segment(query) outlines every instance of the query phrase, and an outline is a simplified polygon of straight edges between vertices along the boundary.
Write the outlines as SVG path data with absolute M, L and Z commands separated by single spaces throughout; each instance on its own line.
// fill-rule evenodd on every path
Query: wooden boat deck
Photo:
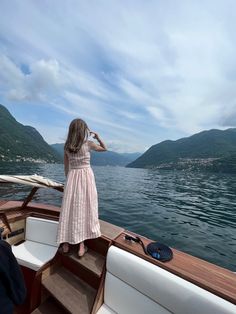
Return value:
M 21 208 L 23 201 L 3 201 L 0 204 L 0 213 L 7 211 L 6 216 L 9 222 L 12 222 L 20 218 L 24 218 L 30 215 L 37 215 L 43 217 L 55 218 L 58 219 L 60 212 L 60 208 L 52 205 L 48 205 L 35 203 L 29 203 L 27 208 Z M 111 240 L 115 239 L 120 234 L 124 231 L 124 228 L 119 227 L 105 221 L 101 220 L 100 219 L 101 234 L 105 237 Z
M 100 221 L 102 233 L 102 238 L 112 241 L 113 244 L 134 254 L 174 274 L 227 300 L 236 305 L 236 274 L 228 270 L 192 256 L 177 250 L 173 249 L 173 258 L 171 261 L 163 263 L 156 260 L 144 254 L 142 247 L 139 244 L 128 241 L 124 239 L 124 229 L 103 221 Z M 49 216 L 47 217 L 58 219 L 60 211 L 58 207 L 42 204 L 29 203 L 26 209 L 22 209 L 20 208 L 23 202 L 16 201 L 0 202 L 0 213 L 7 210 L 6 215 L 9 223 L 19 219 L 20 218 L 30 215 Z M 144 237 L 141 237 L 145 245 L 153 241 Z M 135 234 L 127 230 L 127 233 L 135 235 Z M 94 246 L 97 246 L 94 241 Z

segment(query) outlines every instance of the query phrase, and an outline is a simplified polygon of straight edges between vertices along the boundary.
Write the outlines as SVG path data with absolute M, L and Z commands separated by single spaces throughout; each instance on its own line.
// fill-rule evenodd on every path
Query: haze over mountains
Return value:
M 92 165 L 101 166 L 108 166 L 106 165 L 113 166 L 125 166 L 129 163 L 137 159 L 141 154 L 142 153 L 118 153 L 110 151 L 105 151 L 107 152 L 96 153 L 98 152 L 91 152 L 91 163 Z M 64 144 L 62 143 L 56 143 L 58 144 L 53 144 L 51 145 L 61 156 L 63 159 L 64 151 Z

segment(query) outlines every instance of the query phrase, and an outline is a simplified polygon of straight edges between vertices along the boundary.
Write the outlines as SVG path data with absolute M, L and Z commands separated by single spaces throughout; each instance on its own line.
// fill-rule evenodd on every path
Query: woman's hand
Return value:
M 96 132 L 90 131 L 90 134 L 94 139 L 98 140 L 99 138 L 99 136 Z
M 91 131 L 90 132 L 90 136 L 91 136 L 98 141 L 99 145 L 95 144 L 94 142 L 90 142 L 91 149 L 95 150 L 96 151 L 106 151 L 107 149 L 106 145 L 104 143 L 100 138 L 98 134 L 98 133 Z

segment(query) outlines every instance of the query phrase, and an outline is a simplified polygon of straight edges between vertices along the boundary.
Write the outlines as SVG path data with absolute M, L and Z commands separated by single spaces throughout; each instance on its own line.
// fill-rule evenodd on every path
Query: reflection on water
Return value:
M 133 169 L 118 167 L 94 167 L 99 197 L 99 204 L 100 218 L 151 238 L 186 252 L 222 266 L 236 271 L 236 176 L 227 174 L 215 174 L 179 171 L 156 171 L 144 169 Z M 48 177 L 60 182 L 64 182 L 63 165 L 25 164 L 0 164 L 0 174 L 37 174 Z M 21 186 L 13 186 L 5 185 L 0 187 L 0 197 L 11 199 L 22 199 L 30 188 Z M 59 192 L 47 189 L 40 189 L 34 201 L 60 205 L 62 196 Z

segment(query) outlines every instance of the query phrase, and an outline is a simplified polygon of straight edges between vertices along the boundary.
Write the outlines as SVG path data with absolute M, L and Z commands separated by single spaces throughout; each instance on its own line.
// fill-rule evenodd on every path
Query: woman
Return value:
M 70 123 L 67 139 L 64 148 L 64 160 L 65 174 L 67 178 L 65 187 L 59 222 L 58 235 L 57 239 L 58 243 L 63 243 L 62 248 L 63 252 L 65 253 L 69 252 L 69 244 L 76 244 L 80 243 L 78 253 L 79 257 L 83 256 L 87 249 L 84 245 L 84 240 L 89 239 L 96 238 L 101 235 L 98 214 L 98 202 L 97 193 L 94 175 L 90 165 L 90 151 L 94 150 L 99 152 L 103 152 L 107 150 L 106 146 L 100 138 L 97 133 L 89 131 L 87 124 L 82 119 L 75 119 Z M 88 140 L 88 135 L 91 135 L 97 140 L 98 144 Z

